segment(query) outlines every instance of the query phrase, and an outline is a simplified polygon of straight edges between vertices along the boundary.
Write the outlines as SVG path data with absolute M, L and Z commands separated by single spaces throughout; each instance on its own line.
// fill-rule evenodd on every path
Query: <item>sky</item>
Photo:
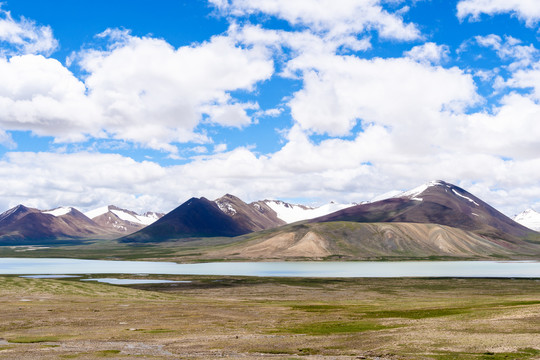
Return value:
M 41 210 L 70 205 L 84 211 L 111 204 L 137 211 L 169 211 L 193 196 L 214 199 L 230 192 L 247 202 L 269 198 L 313 205 L 334 201 L 344 203 L 367 201 L 390 191 L 407 190 L 437 178 L 459 185 L 510 216 L 529 208 L 540 209 L 540 2 L 527 0 L 120 0 L 6 0 L 0 8 L 0 212 L 21 203 Z

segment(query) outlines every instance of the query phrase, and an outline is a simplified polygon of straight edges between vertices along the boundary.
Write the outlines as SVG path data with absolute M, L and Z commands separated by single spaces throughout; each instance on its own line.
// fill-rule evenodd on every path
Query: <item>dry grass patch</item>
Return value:
M 0 358 L 32 359 L 39 358 L 124 358 L 173 359 L 183 358 L 204 359 L 226 356 L 233 358 L 285 358 L 303 356 L 315 356 L 321 359 L 362 357 L 388 359 L 485 359 L 540 358 L 540 340 L 538 324 L 540 320 L 540 282 L 535 280 L 467 279 L 326 279 L 181 276 L 166 276 L 171 280 L 189 280 L 193 282 L 174 286 L 168 284 L 123 286 L 59 279 L 27 279 L 0 276 L 0 337 L 10 340 L 0 351 Z M 44 342 L 52 341 L 58 347 L 44 347 Z

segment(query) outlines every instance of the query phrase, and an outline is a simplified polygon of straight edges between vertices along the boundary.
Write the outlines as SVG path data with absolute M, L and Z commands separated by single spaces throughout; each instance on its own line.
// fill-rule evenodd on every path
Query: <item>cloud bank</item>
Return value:
M 7 208 L 19 203 L 44 208 L 73 204 L 84 210 L 110 203 L 140 211 L 153 210 L 168 211 L 192 196 L 218 197 L 229 191 L 250 202 L 267 197 L 304 200 L 356 202 L 367 200 L 390 190 L 404 190 L 433 179 L 443 179 L 461 185 L 511 215 L 528 207 L 540 207 L 539 171 L 540 117 L 540 59 L 536 47 L 509 35 L 485 34 L 466 39 L 460 49 L 430 40 L 421 26 L 406 19 L 410 9 L 402 2 L 393 2 L 393 7 L 376 0 L 344 0 L 338 7 L 326 0 L 277 1 L 211 0 L 212 8 L 229 22 L 228 30 L 199 43 L 175 47 L 162 38 L 132 35 L 128 30 L 109 29 L 96 36 L 103 46 L 88 46 L 72 55 L 65 64 L 50 55 L 58 45 L 50 28 L 25 19 L 14 19 L 5 10 L 0 18 L 0 39 L 3 43 L 0 61 L 0 142 L 11 149 L 0 161 L 0 177 L 5 185 L 0 198 L 0 207 Z M 512 13 L 530 26 L 538 21 L 534 3 L 463 0 L 458 3 L 457 17 L 481 21 L 481 14 Z M 180 159 L 184 145 L 195 156 L 173 165 L 151 160 L 137 162 L 127 154 L 105 154 L 80 144 L 101 139 L 118 141 L 132 148 L 154 149 Z M 226 134 L 257 128 L 260 116 L 282 119 L 271 131 L 279 131 L 281 142 L 276 150 L 261 152 L 256 143 L 267 134 L 251 131 L 253 146 L 233 144 Z M 81 145 L 81 149 L 69 152 L 16 152 L 13 131 L 30 131 L 39 137 L 51 136 L 56 144 Z M 470 69 L 453 60 L 474 49 L 490 52 L 501 61 L 490 69 Z M 273 107 L 263 108 L 258 95 L 272 81 L 295 83 Z M 404 49 L 387 56 L 372 55 L 381 42 L 390 42 Z M 267 20 L 253 24 L 257 17 L 288 23 L 280 28 L 267 26 Z M 494 89 L 488 96 L 481 87 Z

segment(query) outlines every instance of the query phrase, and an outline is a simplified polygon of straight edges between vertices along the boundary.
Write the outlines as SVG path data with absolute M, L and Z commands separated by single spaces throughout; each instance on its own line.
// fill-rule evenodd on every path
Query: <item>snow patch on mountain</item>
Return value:
M 401 198 L 406 197 L 412 199 L 412 200 L 423 201 L 423 199 L 417 196 L 421 194 L 429 188 L 435 186 L 444 186 L 446 185 L 442 182 L 438 180 L 434 180 L 428 182 L 408 191 L 403 192 L 392 197 L 397 198 Z
M 230 202 L 220 201 L 216 200 L 216 203 L 222 212 L 231 216 L 234 216 L 237 212 L 237 211 Z
M 514 217 L 514 220 L 524 226 L 528 227 L 528 228 L 536 231 L 540 231 L 540 213 L 532 209 L 528 209 Z
M 109 211 L 109 207 L 108 206 L 104 206 L 84 213 L 84 215 L 91 219 L 93 219 L 108 212 Z
M 456 195 L 465 199 L 473 203 L 477 206 L 481 206 L 479 204 L 472 199 L 468 197 L 458 193 L 458 192 L 453 189 L 452 188 L 452 192 Z
M 72 211 L 73 208 L 71 207 L 60 207 L 55 209 L 44 211 L 42 211 L 42 213 L 47 214 L 53 215 L 53 216 L 57 217 L 68 214 L 68 213 Z
M 127 221 L 144 225 L 148 225 L 156 221 L 157 217 L 141 215 L 136 214 L 132 214 L 122 210 L 115 209 L 110 211 L 121 219 Z
M 270 208 L 276 212 L 278 218 L 288 223 L 292 223 L 298 221 L 310 219 L 326 215 L 339 210 L 356 205 L 357 204 L 340 204 L 332 202 L 319 207 L 312 207 L 296 204 L 291 204 L 277 200 L 263 200 Z
M 140 215 L 133 212 L 127 210 L 121 209 L 111 206 L 105 206 L 86 212 L 85 214 L 88 218 L 93 219 L 109 212 L 113 213 L 115 215 L 122 220 L 127 221 L 138 224 L 145 225 L 149 225 L 159 219 L 158 213 L 150 212 L 143 214 L 145 215 Z

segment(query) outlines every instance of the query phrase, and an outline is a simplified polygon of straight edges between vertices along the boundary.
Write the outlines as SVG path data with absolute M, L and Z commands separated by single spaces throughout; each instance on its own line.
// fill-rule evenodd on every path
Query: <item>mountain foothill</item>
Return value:
M 536 232 L 540 214 L 529 210 L 511 219 L 474 195 L 459 187 L 443 181 L 432 181 L 389 198 L 357 204 L 332 204 L 318 208 L 291 204 L 277 200 L 264 200 L 246 203 L 234 195 L 227 194 L 219 199 L 192 198 L 168 213 L 148 213 L 140 215 L 135 212 L 110 205 L 83 213 L 72 207 L 65 207 L 44 211 L 19 205 L 0 215 L 0 245 L 60 245 L 98 242 L 103 239 L 113 239 L 126 246 L 141 244 L 173 244 L 206 239 L 203 257 L 207 259 L 266 260 L 310 259 L 357 260 L 397 258 L 459 258 L 463 259 L 534 258 L 540 255 L 540 233 Z M 213 238 L 230 238 L 225 245 L 211 246 Z

